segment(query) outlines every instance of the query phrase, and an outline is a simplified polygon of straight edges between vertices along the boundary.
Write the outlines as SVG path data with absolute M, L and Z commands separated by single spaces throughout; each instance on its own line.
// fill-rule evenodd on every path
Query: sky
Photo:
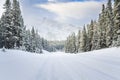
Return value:
M 104 2 L 105 4 L 107 0 L 19 0 L 20 2 L 22 13 L 24 20 L 25 24 L 27 27 L 27 29 L 31 29 L 31 27 L 36 27 L 34 28 L 38 31 L 41 36 L 49 40 L 65 40 L 67 36 L 71 34 L 72 32 L 76 32 L 76 34 L 78 30 L 82 28 L 84 24 L 88 24 L 92 19 L 95 20 L 97 19 L 99 14 L 101 10 L 102 5 Z M 3 9 L 3 5 L 5 1 L 6 0 L 0 0 L 0 16 L 2 15 Z

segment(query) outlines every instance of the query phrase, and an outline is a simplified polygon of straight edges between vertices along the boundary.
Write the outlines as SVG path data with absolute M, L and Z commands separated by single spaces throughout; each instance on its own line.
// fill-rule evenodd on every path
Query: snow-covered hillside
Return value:
M 57 52 L 52 54 L 34 54 L 26 52 L 14 50 L 6 50 L 6 52 L 2 52 L 0 49 L 0 80 L 120 80 L 120 48 L 109 48 L 111 49 L 107 49 L 90 52 L 77 54 L 65 54 L 61 52 Z M 44 50 L 43 52 L 45 52 Z

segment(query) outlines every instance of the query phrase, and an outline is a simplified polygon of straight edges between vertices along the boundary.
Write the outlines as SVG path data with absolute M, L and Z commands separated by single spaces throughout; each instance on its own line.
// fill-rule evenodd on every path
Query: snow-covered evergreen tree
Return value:
M 88 30 L 87 28 L 87 38 L 86 51 L 91 51 L 92 46 L 93 34 L 93 30 L 94 24 L 92 19 L 90 25 L 87 26 Z
M 80 39 L 81 41 L 81 30 L 79 30 L 77 36 L 77 40 L 76 47 L 77 51 L 75 52 L 81 52 L 81 46 L 80 48 L 81 43 Z
M 31 42 L 31 35 L 30 30 L 27 30 L 26 33 L 25 37 L 25 41 L 24 45 L 26 49 L 26 51 L 31 51 L 31 44 L 30 46 Z
M 30 47 L 31 45 L 31 52 L 35 52 L 35 50 L 36 46 L 35 47 L 36 43 L 35 45 L 35 40 L 36 36 L 34 27 L 32 27 L 31 34 L 31 42 Z
M 98 22 L 99 26 L 98 24 L 99 29 L 98 32 L 99 32 L 99 36 L 97 48 L 98 49 L 106 48 L 106 25 L 105 27 L 106 23 L 106 19 L 105 21 L 106 17 L 105 14 L 106 12 L 104 3 L 102 7 L 102 12 L 99 16 L 99 21 Z
M 120 46 L 120 0 L 115 0 L 114 9 L 114 29 L 113 32 L 114 30 L 113 34 L 114 32 L 113 42 L 113 46 Z
M 106 46 L 109 47 L 112 45 L 113 35 L 113 30 L 114 26 L 113 17 L 112 5 L 111 0 L 108 0 L 107 6 L 106 9 Z
M 36 46 L 35 51 L 37 53 L 42 53 L 42 41 L 40 36 L 36 30 L 36 34 L 35 37 L 36 35 L 35 40 L 35 48 Z
M 99 35 L 98 30 L 99 32 L 98 28 L 99 30 L 98 25 L 98 24 L 95 20 L 93 30 L 93 34 L 92 45 L 91 50 L 97 50 L 98 49 L 98 45 Z
M 65 52 L 68 53 L 76 53 L 77 52 L 76 39 L 75 33 L 73 33 L 67 38 L 65 46 Z
M 70 52 L 70 45 L 69 47 L 70 43 L 70 37 L 71 36 L 67 37 L 67 39 L 65 43 L 65 52 L 68 53 Z
M 5 4 L 4 5 L 5 12 L 3 14 L 1 18 L 0 25 L 1 25 L 2 35 L 2 39 L 1 37 L 2 41 L 2 46 L 5 46 L 5 48 L 14 48 L 15 43 L 17 47 L 20 47 L 22 43 L 21 44 L 22 39 L 21 32 L 22 34 L 22 29 L 24 26 L 23 20 L 21 14 L 19 3 L 17 0 L 13 0 L 13 4 L 12 6 L 10 0 L 6 0 Z
M 76 53 L 76 38 L 75 33 L 72 33 L 71 38 L 71 43 L 70 41 L 71 47 L 70 53 Z
M 3 45 L 1 45 L 6 47 L 4 48 L 11 48 L 15 45 L 12 45 L 11 40 L 12 42 L 12 24 L 11 20 L 12 22 L 11 9 L 11 4 L 10 0 L 6 0 L 5 4 L 4 5 L 5 12 L 3 14 L 1 18 L 1 22 L 2 34 L 3 42 L 2 40 Z
M 86 51 L 86 47 L 87 39 L 87 35 L 85 25 L 82 31 L 81 42 L 81 49 L 84 53 Z
M 4 47 L 1 45 L 3 45 L 2 40 L 3 42 L 3 39 L 2 36 L 3 38 L 2 33 L 3 35 L 1 23 L 1 18 L 0 21 L 0 48 Z
M 22 39 L 23 37 L 22 32 L 24 31 L 22 31 L 24 27 L 24 24 L 23 19 L 21 13 L 19 2 L 17 0 L 13 0 L 12 9 L 12 26 L 13 26 L 12 30 L 13 36 L 13 40 L 15 38 L 16 41 L 13 42 L 14 45 L 16 42 L 16 46 L 20 47 L 21 45 L 22 47 Z

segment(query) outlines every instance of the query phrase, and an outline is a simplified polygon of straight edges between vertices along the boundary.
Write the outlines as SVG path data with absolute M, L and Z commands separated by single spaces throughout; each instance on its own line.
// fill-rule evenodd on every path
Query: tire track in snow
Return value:
M 92 64 L 94 64 L 94 62 L 97 62 L 100 63 L 100 65 L 105 64 L 105 63 L 102 62 L 102 63 L 99 60 L 94 60 L 95 59 L 91 60 L 91 59 L 88 60 L 87 58 L 84 58 L 83 60 L 80 61 L 80 59 L 77 58 L 76 59 L 72 59 L 73 64 L 74 63 L 76 62 L 83 65 L 81 66 L 78 65 L 81 68 L 83 66 L 83 67 L 86 67 L 86 69 L 88 69 L 88 70 L 91 69 L 91 71 L 90 72 L 93 72 L 96 71 L 97 73 L 102 75 L 102 80 L 120 80 L 120 79 L 110 74 L 108 72 L 103 71 L 103 69 L 99 67 L 102 67 L 102 66 L 96 66 L 96 67 L 93 66 L 98 65 L 96 64 L 91 66 L 90 62 L 92 62 Z M 109 78 L 108 79 L 104 79 L 103 77 Z M 109 64 L 107 64 L 107 67 L 109 68 L 109 66 L 108 66 Z M 120 70 L 120 69 L 117 69 L 117 70 Z M 120 74 L 120 71 L 119 71 Z M 95 73 L 92 73 L 95 74 Z M 86 62 L 86 61 L 88 61 Z M 85 62 L 83 63 L 83 62 Z M 108 71 L 110 70 L 110 69 Z M 82 58 L 81 59 L 82 59 Z M 86 61 L 85 60 L 86 60 Z M 103 65 L 104 66 L 104 65 Z M 103 67 L 104 68 L 104 67 Z M 106 69 L 105 69 L 106 70 Z M 97 74 L 96 74 L 97 75 Z M 98 80 L 98 79 L 97 80 Z
M 93 56 L 92 57 L 86 56 L 80 58 L 80 56 L 76 55 L 64 55 L 62 56 L 58 55 L 53 54 L 49 55 L 44 55 L 41 61 L 39 62 L 41 63 L 35 80 L 120 80 L 120 79 L 119 79 L 113 75 L 112 76 L 110 72 L 109 74 L 106 70 L 104 71 L 103 72 L 103 68 L 108 67 L 110 70 L 112 67 L 116 67 L 117 66 L 112 66 L 112 65 L 107 63 L 107 60 L 103 59 L 105 58 L 100 59 L 102 58 L 97 58 Z M 91 64 L 95 64 L 96 65 L 91 65 Z M 101 66 L 104 65 L 103 67 Z M 101 76 L 103 77 L 98 77 Z M 106 65 L 108 66 L 105 66 Z
M 39 69 L 38 70 L 35 74 L 35 76 L 34 74 L 31 80 L 40 80 L 41 75 L 43 70 L 42 68 L 47 64 L 49 58 L 48 57 L 50 56 L 40 55 L 39 59 L 40 57 Z

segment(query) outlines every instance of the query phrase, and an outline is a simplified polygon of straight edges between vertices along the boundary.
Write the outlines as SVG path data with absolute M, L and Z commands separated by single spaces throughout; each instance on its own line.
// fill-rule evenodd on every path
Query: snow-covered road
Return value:
M 76 54 L 64 54 L 61 52 L 59 52 L 51 54 L 43 54 L 39 55 L 33 54 L 28 54 L 27 52 L 17 51 L 11 51 L 11 50 L 4 53 L 2 52 L 0 52 L 0 80 L 120 80 L 120 48 L 109 48 L 111 49 L 100 50 L 86 53 Z

